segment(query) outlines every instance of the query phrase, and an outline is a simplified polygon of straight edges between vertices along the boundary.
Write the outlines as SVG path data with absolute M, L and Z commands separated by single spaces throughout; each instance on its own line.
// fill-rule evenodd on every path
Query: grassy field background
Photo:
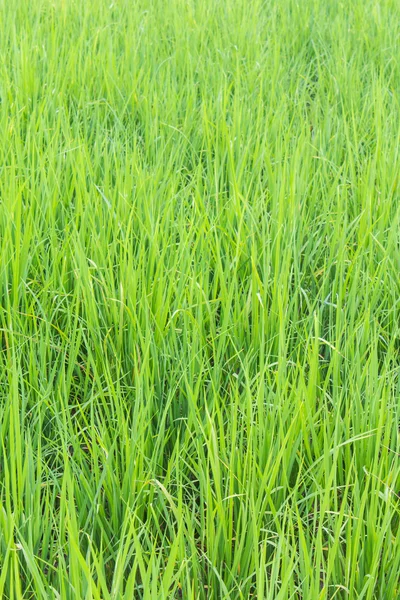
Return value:
M 0 0 L 0 599 L 116 600 L 120 599 L 251 600 L 395 599 L 400 597 L 400 381 L 400 4 L 395 0 L 85 0 Z

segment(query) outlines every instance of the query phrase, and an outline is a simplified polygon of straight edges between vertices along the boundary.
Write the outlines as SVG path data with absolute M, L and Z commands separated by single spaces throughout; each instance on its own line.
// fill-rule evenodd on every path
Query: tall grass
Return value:
M 0 0 L 0 599 L 114 599 L 257 600 L 390 599 L 400 598 L 400 409 L 400 192 L 400 6 L 397 0 L 170 0 Z

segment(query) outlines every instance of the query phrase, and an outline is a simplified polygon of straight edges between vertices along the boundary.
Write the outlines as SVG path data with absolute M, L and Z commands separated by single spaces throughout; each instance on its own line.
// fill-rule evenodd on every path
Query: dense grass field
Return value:
M 389 0 L 0 0 L 0 599 L 120 600 L 156 599 L 213 600 L 392 600 L 400 597 L 400 2 Z

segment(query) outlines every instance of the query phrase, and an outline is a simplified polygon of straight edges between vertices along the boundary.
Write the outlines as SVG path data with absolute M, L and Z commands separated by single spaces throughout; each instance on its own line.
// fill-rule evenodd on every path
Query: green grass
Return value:
M 0 599 L 116 600 L 120 599 L 249 600 L 400 599 L 400 187 L 400 4 L 393 0 L 0 0 Z

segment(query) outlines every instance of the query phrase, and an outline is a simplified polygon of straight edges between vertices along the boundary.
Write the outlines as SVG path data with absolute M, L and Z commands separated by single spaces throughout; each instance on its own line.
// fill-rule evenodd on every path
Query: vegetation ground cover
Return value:
M 400 436 L 399 432 L 400 286 L 400 95 L 400 4 L 395 0 L 85 0 L 0 0 L 0 599 L 116 599 L 257 600 L 392 599 L 400 597 Z

